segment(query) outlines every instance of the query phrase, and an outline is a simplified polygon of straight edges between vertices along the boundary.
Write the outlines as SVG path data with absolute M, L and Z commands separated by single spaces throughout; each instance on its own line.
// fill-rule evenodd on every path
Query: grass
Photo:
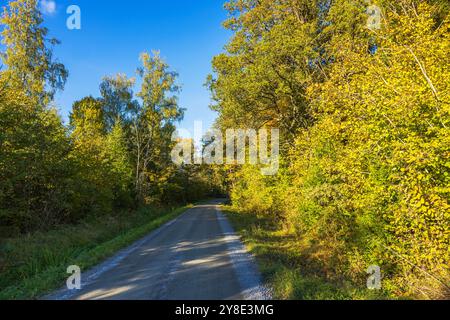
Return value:
M 36 299 L 62 286 L 69 275 L 65 272 L 69 265 L 78 265 L 83 270 L 87 270 L 111 256 L 121 249 L 131 244 L 167 222 L 175 218 L 193 205 L 174 209 L 160 208 L 145 208 L 132 212 L 122 212 L 112 216 L 93 219 L 73 226 L 64 226 L 48 232 L 38 232 L 29 235 L 3 241 L 0 245 L 0 300 L 23 299 Z
M 290 300 L 363 300 L 382 299 L 386 297 L 383 292 L 372 291 L 365 288 L 364 284 L 356 288 L 354 284 L 342 282 L 332 282 L 324 277 L 325 272 L 309 261 L 298 245 L 297 239 L 285 231 L 280 230 L 271 220 L 249 213 L 241 213 L 230 207 L 224 207 L 224 211 L 235 229 L 242 237 L 247 248 L 256 258 L 260 270 L 266 283 L 273 289 L 273 299 Z

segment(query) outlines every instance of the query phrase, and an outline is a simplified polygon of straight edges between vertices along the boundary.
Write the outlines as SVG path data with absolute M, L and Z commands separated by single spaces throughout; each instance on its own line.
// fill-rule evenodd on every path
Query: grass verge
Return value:
M 69 275 L 65 272 L 69 265 L 78 265 L 83 270 L 87 270 L 111 256 L 121 249 L 131 244 L 167 222 L 177 217 L 193 205 L 190 205 L 174 209 L 160 208 L 145 208 L 131 212 L 122 212 L 112 216 L 93 219 L 73 226 L 64 226 L 48 232 L 37 232 L 33 234 L 3 241 L 0 245 L 0 300 L 23 299 L 36 299 L 62 286 Z
M 271 220 L 249 213 L 242 213 L 230 207 L 224 207 L 223 211 L 231 222 L 236 231 L 240 234 L 247 248 L 256 258 L 260 270 L 267 285 L 273 289 L 273 298 L 284 300 L 365 300 L 386 299 L 385 293 L 366 289 L 363 285 L 356 287 L 352 284 L 343 282 L 339 283 L 332 282 L 326 279 L 320 269 L 312 270 L 311 266 L 305 269 L 305 255 L 299 248 L 295 238 L 286 232 L 279 229 Z

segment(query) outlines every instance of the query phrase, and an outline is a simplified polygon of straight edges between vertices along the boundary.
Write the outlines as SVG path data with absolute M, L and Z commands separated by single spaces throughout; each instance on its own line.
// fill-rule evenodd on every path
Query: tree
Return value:
M 74 103 L 73 107 L 73 111 L 70 116 L 70 124 L 72 128 L 72 132 L 71 136 L 73 143 L 73 150 L 72 155 L 73 159 L 76 164 L 77 188 L 75 199 L 75 206 L 78 215 L 81 217 L 89 213 L 100 214 L 111 212 L 113 199 L 113 190 L 112 170 L 107 148 L 106 125 L 104 121 L 103 109 L 103 105 L 101 101 L 92 97 L 87 97 Z
M 133 92 L 132 88 L 135 83 L 135 79 L 128 79 L 124 74 L 119 74 L 114 77 L 105 77 L 100 85 L 100 92 L 102 97 L 103 109 L 107 131 L 110 132 L 114 127 L 118 120 L 123 124 L 127 124 L 129 112 L 135 107 L 136 101 L 133 100 Z
M 142 81 L 141 89 L 137 96 L 141 99 L 141 104 L 136 105 L 131 111 L 131 128 L 133 152 L 135 167 L 135 188 L 138 196 L 141 200 L 161 192 L 158 187 L 158 180 L 165 179 L 165 169 L 171 165 L 170 155 L 172 134 L 175 130 L 174 123 L 182 119 L 184 110 L 179 107 L 176 95 L 179 91 L 179 87 L 175 84 L 177 73 L 169 71 L 169 66 L 160 58 L 159 53 L 154 52 L 153 56 L 145 52 L 141 56 L 143 66 L 138 69 L 138 74 Z
M 126 208 L 133 207 L 132 187 L 133 183 L 133 168 L 131 162 L 131 155 L 128 146 L 127 136 L 123 126 L 121 120 L 118 120 L 107 137 L 106 145 L 107 153 L 109 158 L 112 177 L 115 207 L 122 207 Z
M 228 2 L 227 6 L 231 17 L 224 25 L 235 33 L 226 48 L 226 52 L 215 57 L 213 61 L 213 66 L 216 77 L 209 76 L 208 82 L 216 102 L 212 107 L 219 112 L 219 120 L 223 127 L 234 128 L 242 126 L 258 129 L 265 126 L 280 128 L 286 145 L 292 141 L 298 129 L 308 127 L 313 121 L 306 90 L 310 84 L 323 78 L 322 61 L 320 57 L 321 38 L 320 33 L 323 20 L 319 6 L 325 6 L 328 1 L 292 0 L 276 1 L 266 0 L 261 1 L 241 0 Z
M 88 140 L 92 137 L 104 135 L 106 134 L 106 126 L 103 105 L 102 101 L 89 96 L 77 101 L 73 104 L 72 111 L 69 117 L 70 125 L 73 137 L 77 140 Z
M 5 51 L 1 56 L 4 66 L 0 73 L 0 177 L 0 214 L 3 226 L 11 226 L 21 231 L 27 231 L 53 225 L 67 219 L 70 209 L 70 202 L 72 167 L 68 157 L 70 146 L 65 129 L 56 111 L 47 106 L 57 89 L 62 89 L 68 73 L 62 64 L 52 61 L 52 51 L 47 45 L 46 38 L 47 30 L 41 26 L 42 18 L 37 8 L 37 2 L 32 0 L 11 1 L 5 8 L 0 23 L 3 27 L 2 35 Z
M 11 227 L 16 231 L 28 231 L 40 228 L 47 228 L 53 225 L 67 220 L 69 214 L 72 170 L 71 162 L 68 158 L 70 147 L 65 130 L 58 115 L 52 110 L 36 112 L 34 103 L 25 94 L 16 91 L 12 92 L 8 90 L 5 96 L 0 97 L 0 221 L 0 225 L 4 227 Z
M 28 96 L 36 98 L 40 105 L 46 105 L 51 101 L 56 90 L 63 89 L 68 73 L 63 64 L 53 60 L 53 54 L 51 49 L 46 45 L 48 30 L 40 25 L 43 23 L 42 15 L 38 9 L 38 0 L 18 0 L 9 2 L 9 6 L 5 6 L 0 22 L 4 27 L 2 34 L 2 42 L 5 46 L 6 50 L 2 55 L 3 62 L 7 67 L 2 73 L 2 77 L 8 78 L 8 87 L 25 90 Z M 50 45 L 58 44 L 58 40 L 50 39 Z

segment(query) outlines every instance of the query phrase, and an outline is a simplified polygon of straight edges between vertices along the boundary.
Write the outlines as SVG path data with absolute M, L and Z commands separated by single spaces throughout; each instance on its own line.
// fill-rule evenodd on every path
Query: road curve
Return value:
M 177 219 L 170 222 L 86 273 L 82 273 L 82 290 L 63 289 L 45 298 L 52 300 L 231 300 L 266 300 L 271 298 L 270 293 L 261 283 L 261 278 L 253 258 L 247 252 L 225 217 L 220 211 L 220 200 L 215 200 L 188 210 Z

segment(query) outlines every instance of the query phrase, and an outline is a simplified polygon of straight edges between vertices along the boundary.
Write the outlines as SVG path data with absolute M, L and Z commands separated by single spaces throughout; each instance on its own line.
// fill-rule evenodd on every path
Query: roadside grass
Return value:
M 88 220 L 76 225 L 64 226 L 48 232 L 40 232 L 12 239 L 4 240 L 0 245 L 0 300 L 23 299 L 36 299 L 64 285 L 65 281 L 69 275 L 66 272 L 68 265 L 78 265 L 83 271 L 92 267 L 166 223 L 180 215 L 194 205 L 190 205 L 179 208 L 153 208 L 149 207 L 134 211 L 117 212 L 115 215 Z
M 343 282 L 339 283 L 330 281 L 324 277 L 324 272 L 314 264 L 306 266 L 309 262 L 299 247 L 294 237 L 276 227 L 269 219 L 261 217 L 255 214 L 239 212 L 226 205 L 223 210 L 235 229 L 242 237 L 243 241 L 247 248 L 255 257 L 265 282 L 273 289 L 273 299 L 290 300 L 368 300 L 387 299 L 385 292 L 372 291 L 365 288 L 365 283 L 359 287 Z

